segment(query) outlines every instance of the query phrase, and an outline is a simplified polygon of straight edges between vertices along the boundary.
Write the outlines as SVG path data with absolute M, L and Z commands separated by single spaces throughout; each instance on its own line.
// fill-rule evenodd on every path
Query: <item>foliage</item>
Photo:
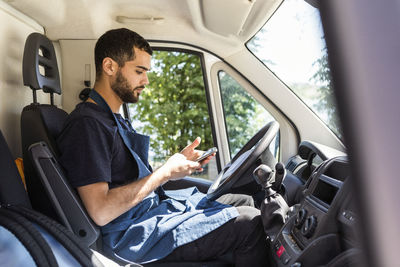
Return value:
M 228 135 L 229 135 L 229 140 L 231 156 L 233 157 L 250 138 L 254 134 L 251 127 L 249 127 L 256 114 L 256 105 L 257 103 L 254 98 L 248 96 L 248 94 L 232 77 L 221 71 L 219 75 L 222 96 Z M 259 128 L 255 129 L 259 131 Z
M 151 146 L 154 153 L 155 151 L 154 161 L 162 161 L 167 157 L 179 151 L 187 145 L 189 141 L 193 141 L 199 135 L 202 139 L 200 149 L 205 150 L 213 146 L 213 144 L 204 84 L 200 58 L 196 55 L 178 52 L 154 51 L 153 56 L 152 67 L 154 71 L 149 74 L 150 85 L 141 95 L 138 103 L 134 104 L 136 112 L 132 115 L 133 119 L 141 122 L 140 126 L 135 125 L 139 131 L 151 136 Z
M 335 98 L 333 92 L 333 87 L 331 81 L 331 77 L 326 48 L 322 56 L 317 60 L 314 63 L 318 68 L 317 72 L 312 76 L 312 79 L 321 85 L 317 89 L 319 93 L 319 100 L 315 107 L 318 111 L 325 114 L 328 126 L 332 129 L 339 138 L 342 138 L 340 123 L 338 118 L 337 113 Z

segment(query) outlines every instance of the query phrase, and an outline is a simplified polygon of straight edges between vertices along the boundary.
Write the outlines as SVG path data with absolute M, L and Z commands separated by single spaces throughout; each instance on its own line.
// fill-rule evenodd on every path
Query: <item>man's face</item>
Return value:
M 139 99 L 140 94 L 149 83 L 147 75 L 147 71 L 150 69 L 151 57 L 147 52 L 134 48 L 135 52 L 135 60 L 127 61 L 123 67 L 119 67 L 114 80 L 111 85 L 112 90 L 115 92 L 122 102 L 127 103 L 136 103 Z

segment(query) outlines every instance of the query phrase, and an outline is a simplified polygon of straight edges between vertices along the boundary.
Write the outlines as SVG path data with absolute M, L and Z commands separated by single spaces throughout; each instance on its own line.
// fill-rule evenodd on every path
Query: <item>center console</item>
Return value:
M 355 214 L 351 206 L 351 196 L 348 183 L 349 171 L 348 163 L 346 157 L 337 157 L 322 163 L 312 174 L 305 186 L 302 200 L 291 216 L 286 221 L 274 240 L 271 240 L 271 248 L 274 260 L 277 266 L 314 266 L 325 265 L 348 248 L 354 246 L 351 239 L 343 238 L 343 233 L 352 232 L 355 221 Z

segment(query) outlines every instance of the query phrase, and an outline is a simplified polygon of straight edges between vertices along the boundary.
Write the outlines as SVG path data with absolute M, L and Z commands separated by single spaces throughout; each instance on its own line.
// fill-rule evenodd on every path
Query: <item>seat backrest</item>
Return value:
M 65 176 L 61 167 L 46 144 L 44 142 L 40 142 L 31 145 L 28 150 L 34 166 L 49 198 L 56 211 L 61 223 L 75 233 L 81 240 L 81 241 L 89 246 L 93 244 L 98 239 L 100 232 L 98 226 L 95 225 L 88 215 L 78 196 L 73 188 L 69 184 Z
M 4 204 L 19 205 L 29 208 L 31 207 L 27 193 L 25 190 L 23 183 L 13 159 L 12 155 L 1 131 L 0 132 L 0 168 L 1 172 L 0 177 L 0 204 Z
M 60 80 L 55 51 L 52 42 L 45 36 L 39 33 L 33 33 L 28 36 L 25 44 L 23 60 L 23 75 L 24 85 L 28 86 L 32 89 L 33 95 L 33 103 L 23 108 L 21 116 L 21 138 L 25 177 L 28 194 L 33 208 L 61 222 L 48 196 L 44 192 L 44 188 L 33 166 L 30 158 L 28 154 L 28 149 L 31 144 L 42 141 L 47 144 L 54 155 L 58 155 L 58 151 L 55 140 L 61 131 L 65 120 L 68 114 L 64 110 L 57 108 L 54 104 L 53 93 L 61 94 Z M 50 93 L 51 105 L 37 103 L 36 94 L 36 90 L 42 90 L 46 93 Z

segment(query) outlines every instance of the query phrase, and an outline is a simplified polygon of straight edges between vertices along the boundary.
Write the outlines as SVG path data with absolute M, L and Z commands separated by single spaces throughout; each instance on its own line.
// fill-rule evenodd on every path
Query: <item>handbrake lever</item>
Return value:
M 281 190 L 281 186 L 284 179 L 286 175 L 286 169 L 284 165 L 280 162 L 278 162 L 275 166 L 275 180 L 273 184 L 272 185 L 272 189 L 279 193 Z

